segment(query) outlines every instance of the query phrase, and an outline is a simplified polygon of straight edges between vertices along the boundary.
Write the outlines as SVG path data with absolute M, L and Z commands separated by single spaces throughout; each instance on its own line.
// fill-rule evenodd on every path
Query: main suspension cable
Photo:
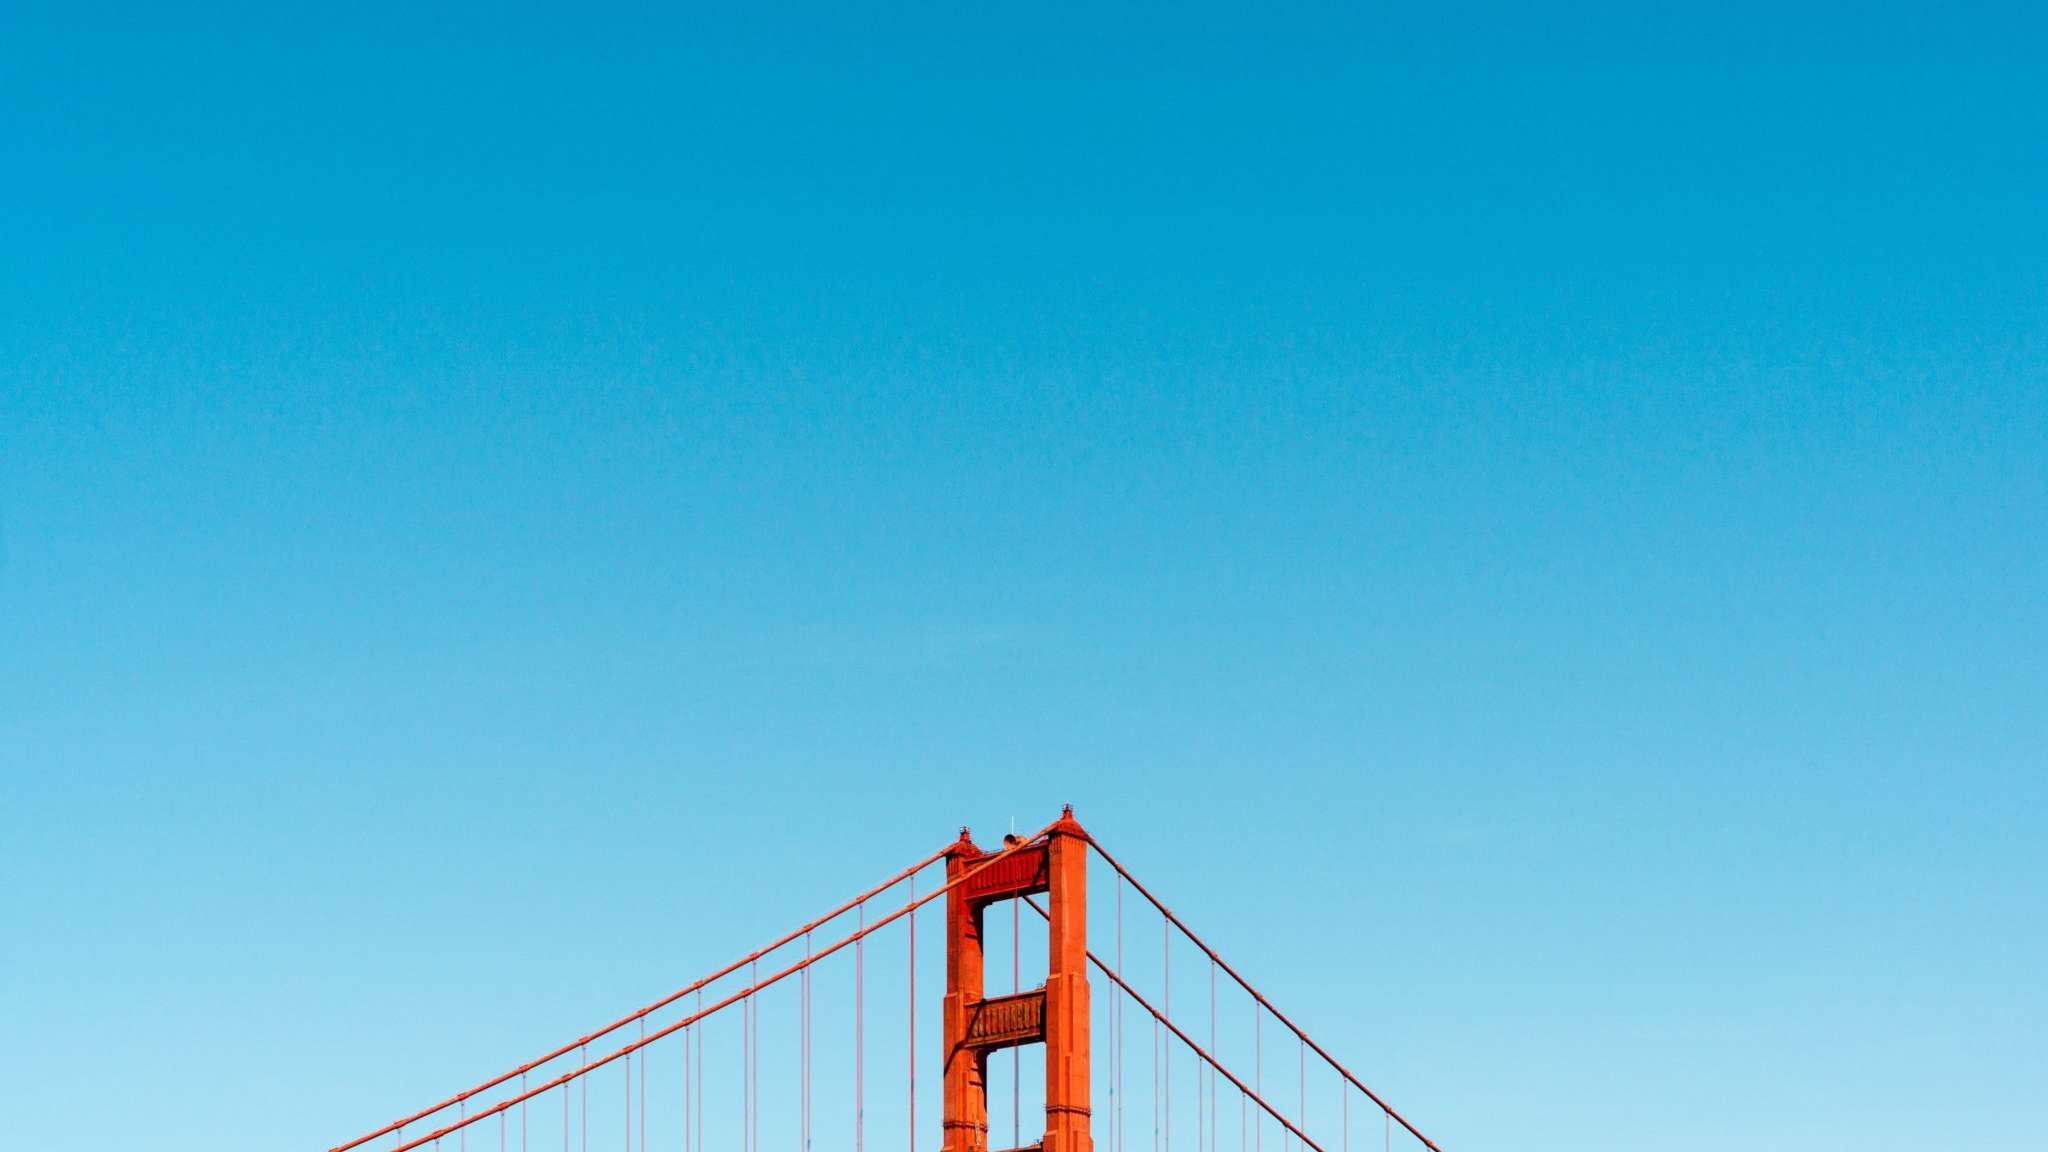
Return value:
M 1155 1022 L 1225 1077 L 1242 1092 L 1246 1093 L 1269 1115 L 1313 1152 L 1326 1152 L 1270 1104 L 1256 1094 L 1217 1060 L 1215 1056 L 1190 1037 L 1111 969 L 1091 950 L 1088 954 L 1089 961 L 1100 971 L 1120 986 L 1133 1002 L 1152 1016 Z M 1028 895 L 1023 900 L 1050 922 L 1050 913 Z
M 905 881 L 944 857 L 951 848 L 951 843 L 829 912 L 792 931 L 772 943 L 695 982 L 609 1024 L 492 1079 L 350 1141 L 334 1146 L 328 1152 L 345 1152 L 463 1102 L 563 1056 L 674 1003 L 794 941 L 799 936 L 832 921 L 858 904 Z
M 915 896 L 915 878 L 911 876 L 912 898 L 911 902 L 817 952 L 810 960 L 800 960 L 694 1013 L 648 1034 L 644 1041 L 633 1041 L 592 1061 L 584 1051 L 581 1065 L 520 1095 L 505 1099 L 485 1110 L 389 1150 L 393 1152 L 410 1152 L 466 1125 L 488 1117 L 556 1087 L 564 1086 L 630 1053 L 734 1005 L 808 967 L 823 960 L 902 918 L 910 917 L 913 929 L 915 909 L 964 884 L 1018 851 L 1041 843 L 1057 824 L 1049 825 L 1032 837 L 981 858 L 974 867 L 953 878 L 923 896 Z
M 1269 1012 L 1321 1058 L 1385 1112 L 1392 1122 L 1397 1122 L 1432 1152 L 1443 1152 L 1439 1147 L 1277 1008 L 1129 872 L 1126 868 L 1093 837 L 1083 833 L 1088 843 L 1119 876 L 1126 880 L 1188 939 L 1205 953 L 1261 1006 Z

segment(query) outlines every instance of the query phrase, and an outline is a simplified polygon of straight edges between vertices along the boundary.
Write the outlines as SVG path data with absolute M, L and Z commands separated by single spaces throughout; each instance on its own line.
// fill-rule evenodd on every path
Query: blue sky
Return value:
M 1062 802 L 1449 1149 L 2023 1148 L 2048 1120 L 2048 659 L 2048 28 L 2032 6 L 1590 6 L 870 8 L 132 7 L 24 3 L 0 19 L 0 727 L 0 1097 L 16 1147 L 320 1148 L 652 999 L 973 826 L 1040 826 Z

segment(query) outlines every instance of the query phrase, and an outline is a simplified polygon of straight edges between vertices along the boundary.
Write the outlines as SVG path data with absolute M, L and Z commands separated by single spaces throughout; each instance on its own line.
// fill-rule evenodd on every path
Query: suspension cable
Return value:
M 907 941 L 909 980 L 907 1036 L 908 1040 L 908 1136 L 909 1152 L 916 1152 L 916 987 L 915 882 L 915 876 L 911 880 L 912 903 L 908 921 Z
M 855 1152 L 864 1152 L 864 940 L 855 943 L 854 1073 L 855 1085 Z M 865 927 L 865 902 L 859 906 L 858 922 L 861 929 Z
M 753 1003 L 753 1015 L 750 1023 L 752 1051 L 750 1069 L 753 1082 L 752 1094 L 753 1112 L 750 1122 L 751 1128 L 751 1145 L 754 1152 L 760 1152 L 761 1083 L 760 1078 L 761 1046 L 760 1033 L 760 1023 L 763 1005 L 761 997 L 756 996 Z
M 409 1152 L 438 1138 L 553 1088 L 566 1085 L 630 1053 L 734 1005 L 806 968 L 831 956 L 906 916 L 913 922 L 916 909 L 964 884 L 1018 851 L 1040 843 L 1050 834 L 1055 822 L 1032 837 L 981 858 L 973 867 L 922 896 L 913 896 L 911 902 L 817 952 L 811 959 L 798 961 L 687 1016 L 649 1033 L 644 1041 L 633 1041 L 593 1061 L 588 1058 L 587 1045 L 580 1065 L 520 1095 L 504 1099 L 487 1109 L 395 1148 L 389 1152 Z M 915 877 L 910 877 L 914 894 Z
M 1209 1052 L 1184 1032 L 1111 969 L 1090 950 L 1087 958 L 1100 971 L 1121 987 L 1134 1003 L 1152 1016 L 1155 1022 L 1245 1093 L 1264 1111 L 1302 1142 L 1305 1147 L 1315 1152 L 1326 1152 L 1270 1104 L 1255 1094 Z M 1023 900 L 1050 922 L 1050 914 L 1028 895 Z
M 1217 961 L 1211 960 L 1208 964 L 1208 1051 L 1217 1050 Z M 1217 1152 L 1217 1075 L 1212 1072 L 1204 1072 L 1208 1078 L 1208 1152 Z
M 700 1025 L 694 1027 L 696 1038 L 696 1092 L 697 1102 L 695 1111 L 697 1128 L 695 1145 L 697 1152 L 703 1152 L 705 1145 L 704 1136 L 705 1114 L 708 1107 L 703 1087 L 703 1080 L 705 1073 L 704 1044 L 704 1028 Z M 702 989 L 696 995 L 696 1010 L 700 1019 L 704 1014 Z
M 1013 1072 L 1013 1127 L 1012 1148 L 1021 1148 L 1021 1048 L 1013 1048 L 1010 1053 Z M 1013 916 L 1013 966 L 1012 995 L 1021 991 L 1021 910 L 1016 901 L 1011 901 Z
M 1211 947 L 1198 936 L 1139 881 L 1092 836 L 1083 832 L 1083 836 L 1102 859 L 1167 918 L 1193 943 L 1213 960 L 1260 1005 L 1270 1012 L 1305 1044 L 1390 1117 L 1392 1122 L 1397 1122 L 1432 1152 L 1443 1152 L 1439 1147 L 1271 1003 Z
M 681 1115 L 682 1137 L 682 1152 L 691 1152 L 694 1145 L 693 1092 L 693 1042 L 692 1029 L 686 1027 L 682 1033 L 683 1065 L 683 1093 Z
M 801 1152 L 810 1152 L 811 1140 L 811 995 L 812 971 L 807 966 L 802 974 L 801 993 L 801 1081 L 800 1142 Z M 807 933 L 805 937 L 806 960 L 810 957 L 812 949 L 811 935 Z
M 952 847 L 951 843 L 856 897 L 749 955 L 596 1031 L 561 1046 L 508 1072 L 350 1141 L 334 1146 L 328 1152 L 344 1152 L 402 1128 L 505 1083 L 665 1007 L 788 944 L 805 932 L 818 928 L 842 915 L 855 905 L 899 884 L 942 858 Z
M 750 977 L 747 996 L 739 1001 L 739 1152 L 754 1152 L 754 1060 L 750 1060 L 748 1049 L 754 1042 L 754 982 Z
M 745 1019 L 748 1031 L 749 1051 L 746 1072 L 749 1081 L 748 1146 L 750 1152 L 759 1152 L 759 1114 L 760 1110 L 758 1069 L 759 1061 L 759 1020 L 760 1004 L 758 996 L 749 996 L 748 1001 L 749 1012 Z M 758 960 L 750 969 L 750 979 L 758 985 Z

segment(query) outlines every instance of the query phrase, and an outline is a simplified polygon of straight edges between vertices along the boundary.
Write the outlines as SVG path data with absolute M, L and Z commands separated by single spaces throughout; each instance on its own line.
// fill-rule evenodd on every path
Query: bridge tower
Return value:
M 947 905 L 947 979 L 943 1013 L 943 1152 L 989 1152 L 986 1089 L 987 1058 L 991 1052 L 1032 1043 L 1045 1044 L 1046 1126 L 1041 1142 L 1016 1152 L 1093 1152 L 1090 1126 L 1089 999 L 1086 929 L 1086 869 L 1088 840 L 1068 807 L 1042 843 L 1019 848 L 949 890 Z M 1044 988 L 995 998 L 984 996 L 983 920 L 988 905 L 1039 893 L 1049 894 L 1049 963 Z M 947 854 L 948 881 L 973 871 L 986 856 L 965 830 Z

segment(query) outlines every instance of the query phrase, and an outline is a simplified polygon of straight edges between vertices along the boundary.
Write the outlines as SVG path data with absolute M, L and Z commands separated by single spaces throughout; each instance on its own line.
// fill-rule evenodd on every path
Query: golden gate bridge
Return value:
M 771 943 L 617 1020 L 467 1089 L 332 1147 L 328 1152 L 471 1152 L 591 1152 L 592 1082 L 599 1081 L 600 1152 L 762 1152 L 762 1112 L 793 1131 L 773 1143 L 794 1152 L 868 1152 L 871 1100 L 901 1126 L 901 1143 L 876 1152 L 919 1152 L 918 1032 L 917 915 L 943 897 L 945 953 L 936 1068 L 940 1152 L 991 1152 L 990 1071 L 1008 1053 L 1011 1152 L 1140 1152 L 1173 1152 L 1177 1118 L 1189 1152 L 1352 1152 L 1353 1147 L 1442 1150 L 1248 981 L 1077 822 L 1070 808 L 1044 829 L 984 851 L 963 827 L 958 839 Z M 876 1036 L 870 956 L 898 934 L 903 1020 L 890 1036 Z M 844 1044 L 835 1118 L 819 1123 L 818 1034 L 835 1026 Z M 773 995 L 793 999 L 794 1036 L 767 1060 L 774 1101 L 763 1088 L 762 1008 Z M 1011 989 L 992 995 L 986 988 L 993 909 L 1010 911 Z M 1025 1141 L 1025 1050 L 1042 1063 L 1042 1131 Z M 1024 910 L 1043 926 L 1044 982 L 1023 988 Z M 848 968 L 843 1005 L 820 1002 L 820 973 Z M 1142 917 L 1144 943 L 1126 952 L 1126 893 Z M 1090 868 L 1112 887 L 1111 899 L 1089 909 Z M 869 1067 L 886 1062 L 892 1088 L 878 1089 Z M 1174 1009 L 1175 953 L 1180 952 L 1181 1010 Z M 919 891 L 921 877 L 942 867 L 944 879 Z M 1090 923 L 1103 930 L 1102 949 L 1090 947 Z M 877 1057 L 883 1046 L 896 1047 L 901 1063 Z M 1127 1025 L 1135 1019 L 1141 1046 L 1134 1051 Z M 662 1074 L 648 1078 L 656 1053 L 664 1057 Z M 1187 1009 L 1188 982 L 1196 984 L 1195 1008 Z

